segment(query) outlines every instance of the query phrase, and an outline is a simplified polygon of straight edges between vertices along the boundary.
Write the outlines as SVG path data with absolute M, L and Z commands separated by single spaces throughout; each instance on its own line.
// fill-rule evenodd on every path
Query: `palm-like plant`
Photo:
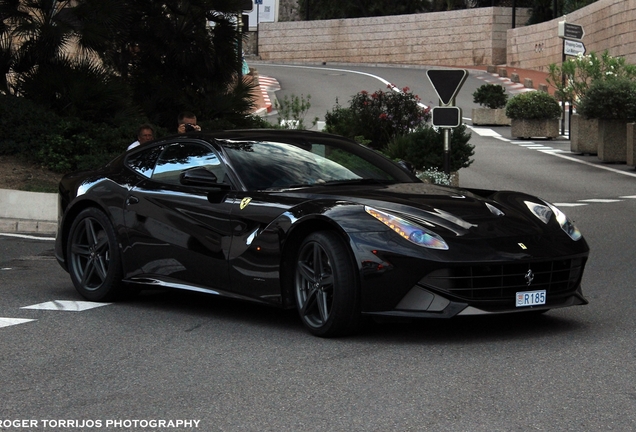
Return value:
M 0 91 L 6 94 L 12 93 L 33 98 L 64 115 L 78 115 L 91 120 L 116 118 L 116 113 L 129 112 L 131 97 L 141 112 L 159 124 L 172 128 L 178 111 L 195 111 L 201 118 L 222 116 L 219 105 L 233 112 L 243 113 L 253 102 L 250 88 L 236 78 L 240 57 L 237 52 L 238 34 L 231 19 L 241 8 L 241 0 L 169 0 L 158 2 L 151 0 L 0 0 L 0 71 L 4 79 Z M 6 77 L 10 71 L 17 77 L 13 82 L 7 82 Z M 88 98 L 92 101 L 93 110 L 85 110 Z M 210 18 L 216 24 L 212 30 L 209 24 Z M 212 106 L 210 100 L 223 101 Z

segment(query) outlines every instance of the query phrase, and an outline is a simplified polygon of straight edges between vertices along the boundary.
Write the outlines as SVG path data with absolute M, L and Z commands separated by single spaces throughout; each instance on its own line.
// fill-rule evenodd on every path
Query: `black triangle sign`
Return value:
M 463 69 L 434 69 L 426 71 L 427 75 L 439 98 L 443 106 L 449 105 L 453 100 L 462 86 L 468 75 L 468 71 Z

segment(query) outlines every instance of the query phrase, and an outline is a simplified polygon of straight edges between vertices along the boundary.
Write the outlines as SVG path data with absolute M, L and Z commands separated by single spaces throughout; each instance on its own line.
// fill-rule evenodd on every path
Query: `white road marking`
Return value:
M 54 300 L 48 302 L 22 307 L 21 309 L 49 310 L 70 311 L 83 311 L 107 305 L 111 303 L 104 303 L 81 301 Z
M 28 319 L 10 318 L 6 318 L 0 317 L 0 328 L 2 327 L 6 327 L 10 326 L 24 323 L 33 321 L 37 321 L 34 319 Z
M 53 241 L 56 239 L 53 237 L 43 237 L 28 235 L 22 234 L 4 233 L 0 233 L 0 236 L 14 237 L 16 238 L 31 239 L 40 240 Z
M 557 207 L 575 207 L 582 206 L 586 206 L 589 204 L 583 203 L 552 203 Z
M 623 200 L 617 199 L 584 199 L 579 201 L 584 202 L 601 203 L 605 203 L 620 202 Z

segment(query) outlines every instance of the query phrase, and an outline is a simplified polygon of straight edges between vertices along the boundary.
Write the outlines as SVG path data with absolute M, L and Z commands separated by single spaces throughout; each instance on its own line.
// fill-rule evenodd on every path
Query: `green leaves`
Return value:
M 512 119 L 558 119 L 561 115 L 561 109 L 559 104 L 555 98 L 546 92 L 540 91 L 531 91 L 516 95 L 507 102 L 506 109 L 506 116 Z
M 491 109 L 500 109 L 505 107 L 508 99 L 508 97 L 503 86 L 494 84 L 484 84 L 477 89 L 473 94 L 473 100 L 474 102 Z

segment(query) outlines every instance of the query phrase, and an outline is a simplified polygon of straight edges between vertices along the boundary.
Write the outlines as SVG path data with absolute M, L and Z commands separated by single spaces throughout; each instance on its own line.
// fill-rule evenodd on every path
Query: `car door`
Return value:
M 229 284 L 227 253 L 231 242 L 232 230 L 230 218 L 230 211 L 233 200 L 229 185 L 220 184 L 226 179 L 226 169 L 218 152 L 209 144 L 201 141 L 184 140 L 166 144 L 162 147 L 152 170 L 146 168 L 143 181 L 131 187 L 124 209 L 128 235 L 128 244 L 124 251 L 126 278 L 131 280 L 159 282 L 167 285 L 186 284 L 191 288 L 227 289 Z M 196 168 L 203 168 L 216 176 L 220 187 L 205 187 L 182 184 L 180 180 L 182 173 Z

